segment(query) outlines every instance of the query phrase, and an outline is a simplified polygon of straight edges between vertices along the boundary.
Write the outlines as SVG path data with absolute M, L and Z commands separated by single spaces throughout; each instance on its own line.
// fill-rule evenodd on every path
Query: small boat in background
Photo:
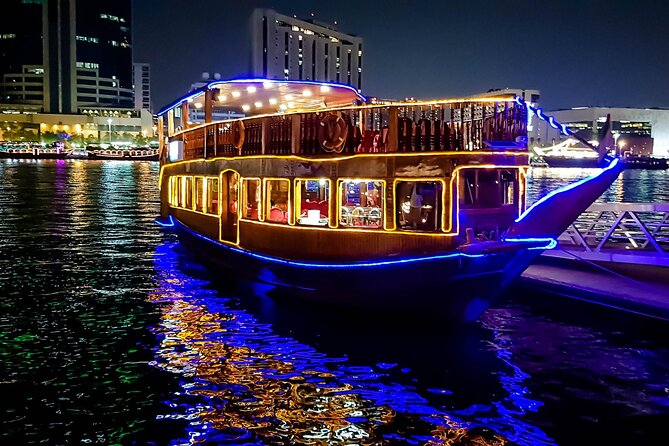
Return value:
M 640 169 L 663 170 L 668 168 L 669 164 L 667 159 L 645 155 L 640 155 L 628 154 L 622 158 L 625 169 Z
M 117 149 L 113 148 L 109 149 L 94 149 L 88 148 L 88 158 L 96 160 L 114 160 L 137 161 L 158 161 L 159 157 L 158 149 L 149 148 L 133 149 Z
M 65 159 L 67 155 L 67 151 L 61 146 L 56 145 L 52 146 L 47 146 L 39 144 L 25 143 L 3 143 L 0 147 L 0 158 L 11 159 Z
M 588 147 L 584 143 L 572 138 L 570 138 L 562 142 L 551 147 L 545 148 L 534 148 L 538 158 L 533 165 L 539 166 L 538 159 L 543 160 L 545 166 L 555 168 L 563 168 L 567 167 L 580 168 L 595 168 L 602 167 L 601 160 L 597 152 Z M 621 161 L 625 169 L 645 169 L 660 170 L 669 168 L 669 161 L 665 158 L 655 157 L 648 155 L 640 155 L 629 153 L 621 154 Z

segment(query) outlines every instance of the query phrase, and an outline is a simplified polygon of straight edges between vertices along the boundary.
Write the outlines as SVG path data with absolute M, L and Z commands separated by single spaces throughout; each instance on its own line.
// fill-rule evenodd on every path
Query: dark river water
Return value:
M 308 445 L 582 444 L 649 444 L 656 436 L 665 437 L 669 418 L 669 325 L 553 296 L 513 290 L 471 326 L 450 327 L 438 322 L 401 318 L 380 321 L 372 315 L 342 310 L 330 311 L 271 298 L 272 290 L 203 267 L 180 245 L 176 236 L 152 223 L 158 212 L 157 163 L 54 161 L 2 161 L 0 166 L 0 444 L 103 444 L 172 445 L 191 444 Z M 669 201 L 669 172 L 628 171 L 603 197 L 610 201 Z M 533 170 L 529 191 L 535 197 L 555 186 L 583 176 L 584 171 Z

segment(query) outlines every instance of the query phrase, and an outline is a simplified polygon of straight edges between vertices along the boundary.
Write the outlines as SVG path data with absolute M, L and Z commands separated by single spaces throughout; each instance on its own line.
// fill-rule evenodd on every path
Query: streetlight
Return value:
M 112 145 L 112 119 L 110 118 L 108 118 L 107 123 L 108 121 L 109 129 L 109 133 L 110 145 Z
M 614 148 L 616 153 L 614 154 L 619 155 L 619 153 L 618 138 L 620 137 L 620 133 L 616 132 L 613 133 L 614 143 Z

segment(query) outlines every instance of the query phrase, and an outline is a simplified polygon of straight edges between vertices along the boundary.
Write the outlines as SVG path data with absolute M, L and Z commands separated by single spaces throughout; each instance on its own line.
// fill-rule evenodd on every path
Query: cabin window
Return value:
M 192 177 L 183 177 L 183 181 L 182 186 L 183 187 L 182 194 L 182 202 L 181 204 L 183 208 L 192 209 L 193 199 L 193 187 L 192 185 L 193 181 Z
M 502 204 L 507 205 L 511 205 L 515 203 L 515 186 L 517 179 L 517 170 L 501 170 L 500 173 L 500 180 L 502 196 Z
M 266 209 L 265 218 L 266 221 L 277 223 L 288 223 L 289 217 L 289 195 L 290 181 L 287 179 L 278 179 L 274 180 L 266 180 L 265 185 L 265 198 L 264 209 Z
M 327 226 L 329 222 L 330 179 L 303 179 L 301 180 L 296 180 L 296 195 L 295 199 L 297 210 L 297 223 L 301 225 L 323 226 Z
M 200 177 L 195 177 L 194 181 L 195 187 L 195 210 L 204 212 L 204 192 L 205 194 L 204 185 L 204 178 Z
M 503 205 L 513 205 L 516 201 L 516 186 L 518 179 L 516 170 L 484 169 L 465 169 L 460 174 L 462 178 L 460 186 L 460 203 L 463 208 L 497 208 Z
M 218 200 L 219 182 L 218 178 L 207 178 L 206 189 L 206 212 L 209 214 L 218 215 Z
M 179 177 L 173 176 L 170 179 L 170 187 L 169 202 L 171 206 L 178 206 L 179 190 Z
M 344 227 L 369 228 L 377 229 L 383 227 L 383 182 L 376 180 L 345 180 L 340 183 L 339 191 L 341 198 L 341 203 L 339 223 Z
M 261 192 L 260 179 L 243 179 L 243 191 L 242 196 L 243 200 L 242 207 L 243 211 L 242 218 L 253 220 L 259 220 L 259 205 L 261 201 L 260 196 Z
M 441 181 L 401 181 L 396 184 L 395 196 L 397 205 L 396 216 L 396 224 L 398 228 L 402 230 L 421 231 L 439 231 L 442 227 L 442 213 L 443 185 Z

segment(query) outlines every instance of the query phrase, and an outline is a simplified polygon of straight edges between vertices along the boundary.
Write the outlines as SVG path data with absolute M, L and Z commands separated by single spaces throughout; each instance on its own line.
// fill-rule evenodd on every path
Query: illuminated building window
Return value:
M 219 182 L 218 178 L 207 178 L 206 187 L 206 213 L 214 215 L 218 215 Z
M 437 231 L 441 230 L 441 224 L 443 192 L 443 184 L 439 181 L 402 181 L 396 183 L 395 198 L 396 196 L 396 225 L 398 229 L 414 231 Z
M 242 218 L 253 220 L 259 220 L 259 216 L 261 213 L 259 207 L 261 201 L 260 196 L 261 192 L 260 179 L 243 179 L 242 208 L 243 211 Z
M 310 180 L 296 180 L 295 195 L 296 210 L 299 212 L 296 215 L 296 223 L 302 225 L 327 226 L 329 222 L 329 213 L 330 181 L 327 179 L 312 179 Z
M 204 211 L 204 201 L 205 197 L 204 196 L 205 192 L 204 187 L 204 179 L 201 177 L 195 177 L 195 210 L 200 211 Z
M 7 39 L 15 39 L 17 37 L 16 34 L 0 34 L 0 39 L 6 40 Z
M 100 14 L 100 18 L 108 20 L 117 22 L 122 21 L 120 22 L 125 22 L 125 20 L 123 19 L 121 19 L 117 16 L 106 14 Z
M 77 41 L 80 41 L 90 43 L 95 43 L 95 44 L 99 43 L 99 39 L 95 37 L 91 37 L 81 36 L 77 35 L 76 38 Z
M 270 222 L 287 224 L 289 219 L 289 195 L 290 181 L 287 179 L 277 179 L 273 180 L 266 180 L 265 185 L 265 194 L 264 209 L 266 210 L 265 215 L 265 220 Z
M 344 227 L 369 228 L 379 229 L 383 227 L 383 182 L 374 180 L 345 180 L 340 183 L 339 190 L 341 199 L 340 218 L 340 225 Z
M 99 69 L 99 64 L 95 63 L 85 62 L 76 62 L 76 67 L 79 68 L 95 69 Z

